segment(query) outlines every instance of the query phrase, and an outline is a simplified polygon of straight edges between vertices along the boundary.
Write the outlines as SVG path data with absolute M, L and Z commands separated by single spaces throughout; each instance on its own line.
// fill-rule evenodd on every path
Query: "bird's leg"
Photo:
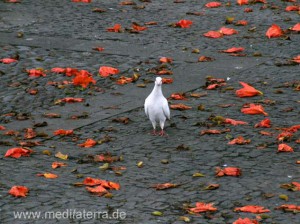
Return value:
M 154 128 L 153 131 L 152 130 L 151 135 L 156 136 L 157 134 L 156 130 Z

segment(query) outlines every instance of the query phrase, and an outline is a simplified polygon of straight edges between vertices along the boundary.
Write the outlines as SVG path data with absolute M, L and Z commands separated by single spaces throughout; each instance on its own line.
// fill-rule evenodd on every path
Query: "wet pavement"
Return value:
M 285 12 L 285 7 L 294 3 L 280 1 L 239 6 L 232 0 L 230 7 L 225 0 L 220 8 L 210 9 L 203 6 L 208 2 L 188 1 L 177 3 L 170 1 L 136 1 L 134 5 L 121 6 L 120 1 L 93 1 L 89 3 L 76 3 L 69 1 L 23 1 L 19 4 L 0 2 L 0 58 L 19 56 L 18 63 L 0 64 L 0 124 L 7 129 L 0 132 L 0 194 L 0 223 L 184 223 L 180 217 L 188 217 L 191 223 L 232 223 L 240 217 L 256 218 L 256 214 L 234 212 L 233 208 L 250 204 L 263 206 L 271 210 L 259 223 L 300 223 L 300 215 L 273 209 L 283 204 L 300 204 L 299 191 L 289 191 L 280 187 L 283 183 L 300 182 L 299 165 L 295 161 L 300 160 L 299 145 L 295 142 L 300 136 L 296 131 L 292 139 L 285 142 L 294 148 L 294 153 L 277 153 L 278 144 L 276 137 L 284 128 L 299 124 L 299 64 L 290 63 L 290 59 L 300 54 L 300 34 L 295 32 L 288 32 L 285 37 L 268 39 L 265 35 L 267 29 L 274 23 L 286 30 L 299 22 L 299 12 Z M 169 100 L 171 104 L 183 103 L 193 108 L 183 111 L 171 110 L 171 120 L 166 123 L 167 138 L 149 135 L 152 126 L 144 114 L 143 107 L 144 100 L 151 91 L 156 74 L 150 72 L 161 65 L 159 59 L 164 56 L 173 58 L 173 63 L 165 65 L 174 74 L 162 76 L 173 78 L 174 83 L 162 85 L 165 97 L 177 92 L 185 93 L 187 100 Z M 67 209 L 98 211 L 123 211 L 127 214 L 125 220 L 91 219 L 29 219 L 14 219 L 13 211 L 63 211 Z M 53 67 L 69 67 L 88 70 L 98 82 L 85 90 L 71 84 L 50 86 L 48 82 L 61 82 L 72 78 L 50 72 Z M 121 189 L 112 191 L 113 198 L 100 197 L 92 194 L 73 183 L 82 182 L 87 176 L 121 183 Z M 17 159 L 4 157 L 6 151 L 24 141 L 24 128 L 34 128 L 39 135 L 30 141 L 40 141 L 43 145 L 32 147 L 34 154 Z M 259 103 L 263 105 L 272 123 L 272 128 L 254 128 L 255 124 L 264 119 L 264 115 L 247 115 L 239 112 L 245 103 Z M 239 81 L 248 82 L 265 95 L 248 98 L 238 98 L 234 91 L 241 88 Z M 218 210 L 213 213 L 189 214 L 185 208 L 200 202 L 213 203 Z M 207 38 L 202 35 L 209 30 L 219 30 L 223 26 L 236 29 L 240 33 L 218 39 Z M 215 167 L 240 167 L 243 174 L 239 177 L 215 177 Z M 106 153 L 123 158 L 111 163 L 108 169 L 100 168 L 106 163 L 93 161 L 93 156 Z M 28 196 L 23 198 L 14 198 L 7 193 L 13 185 L 24 185 L 30 189 Z M 235 126 L 215 123 L 211 119 L 214 115 L 248 122 L 248 125 Z M 206 76 L 225 79 L 228 85 L 212 90 L 206 90 Z M 98 72 L 99 66 L 111 66 L 120 69 L 120 74 L 107 78 L 99 77 Z M 137 33 L 128 32 L 133 21 L 142 24 L 156 20 L 157 25 L 149 25 L 147 30 Z M 231 47 L 245 47 L 244 57 L 235 57 L 218 52 Z M 131 76 L 135 73 L 141 74 L 136 82 L 117 86 L 115 77 Z M 30 79 L 25 70 L 42 67 L 48 76 Z M 225 25 L 226 17 L 233 17 L 237 20 L 246 20 L 250 23 L 246 26 Z M 156 191 L 151 185 L 168 182 L 180 185 L 175 188 Z M 252 141 L 246 145 L 228 145 L 229 140 L 240 136 Z M 192 26 L 186 29 L 171 27 L 181 19 L 193 20 Z M 78 103 L 56 103 L 64 97 L 82 97 L 86 101 Z M 77 146 L 89 138 L 96 139 L 99 143 L 90 149 Z M 216 135 L 199 135 L 207 128 L 231 131 Z M 60 137 L 53 134 L 56 129 L 74 130 L 74 135 Z M 119 22 L 125 30 L 121 33 L 112 33 L 105 30 Z M 49 171 L 58 175 L 57 179 L 46 179 L 35 175 Z M 53 170 L 50 165 L 55 161 L 64 161 L 67 166 Z M 197 62 L 201 55 L 215 58 L 213 62 Z M 57 151 L 70 156 L 66 161 L 55 158 Z M 217 190 L 202 190 L 208 184 L 221 184 Z M 48 113 L 60 113 L 60 118 L 44 117 Z M 126 170 L 112 171 L 111 166 L 126 167 Z M 205 96 L 198 98 L 192 97 L 190 93 L 200 93 Z M 272 136 L 260 135 L 261 130 L 271 132 Z M 11 136 L 5 134 L 9 129 L 18 132 Z M 93 12 L 94 7 L 106 10 L 102 13 Z M 39 90 L 36 95 L 28 94 L 31 89 Z M 243 11 L 246 7 L 254 9 L 250 14 Z M 192 177 L 197 172 L 203 173 L 204 177 Z M 288 195 L 288 201 L 282 200 L 279 195 Z M 100 52 L 92 49 L 100 46 L 105 50 Z M 152 215 L 154 211 L 162 212 L 161 216 Z M 115 121 L 123 117 L 127 123 Z M 190 12 L 200 12 L 196 16 Z M 46 155 L 45 149 L 52 154 Z

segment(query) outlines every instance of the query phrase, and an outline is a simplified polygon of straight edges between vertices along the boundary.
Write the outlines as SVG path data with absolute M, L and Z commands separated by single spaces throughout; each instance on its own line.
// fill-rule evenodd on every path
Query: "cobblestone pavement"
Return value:
M 283 204 L 300 204 L 299 191 L 289 191 L 279 186 L 286 183 L 300 182 L 299 165 L 295 162 L 300 160 L 299 145 L 294 141 L 300 138 L 298 132 L 286 143 L 294 148 L 294 153 L 277 153 L 278 144 L 276 137 L 284 128 L 299 124 L 299 64 L 291 63 L 290 59 L 300 54 L 300 33 L 287 32 L 285 37 L 268 39 L 265 35 L 267 29 L 274 23 L 286 30 L 299 22 L 299 12 L 285 12 L 284 7 L 298 3 L 275 1 L 239 6 L 233 1 L 220 1 L 222 6 L 211 10 L 203 6 L 208 2 L 184 1 L 177 3 L 170 1 L 135 1 L 135 5 L 122 5 L 116 0 L 107 1 L 95 0 L 87 4 L 68 1 L 42 1 L 23 0 L 19 4 L 0 2 L 0 58 L 19 57 L 18 63 L 0 64 L 0 124 L 7 129 L 0 132 L 0 223 L 184 223 L 181 217 L 189 217 L 190 223 L 217 224 L 232 223 L 240 217 L 256 218 L 256 214 L 233 212 L 234 208 L 250 204 L 263 206 L 271 210 L 258 222 L 277 224 L 300 223 L 299 215 L 274 209 Z M 172 73 L 173 83 L 162 86 L 165 97 L 177 92 L 185 93 L 187 100 L 178 101 L 170 99 L 170 104 L 182 103 L 193 108 L 183 111 L 171 110 L 171 119 L 166 126 L 167 138 L 149 135 L 152 128 L 143 111 L 144 98 L 151 92 L 156 75 L 150 72 L 161 65 L 158 59 L 163 56 L 174 58 L 173 63 L 165 65 Z M 125 220 L 101 219 L 14 219 L 13 211 L 64 211 L 68 209 L 92 211 L 126 212 Z M 73 79 L 50 71 L 53 67 L 69 67 L 88 70 L 98 82 L 86 89 L 75 87 L 71 84 L 49 85 L 49 82 L 60 82 Z M 43 145 L 31 147 L 35 152 L 28 157 L 16 159 L 4 157 L 6 150 L 18 146 L 24 139 L 24 128 L 33 128 L 38 134 L 32 141 L 40 141 Z M 111 191 L 113 197 L 99 197 L 88 192 L 82 186 L 78 186 L 87 176 L 120 183 L 121 189 Z M 264 115 L 247 115 L 239 112 L 245 103 L 259 103 L 263 105 L 273 125 L 269 129 L 254 128 L 255 124 L 263 119 Z M 251 98 L 237 98 L 234 91 L 240 88 L 239 80 L 249 83 L 265 94 Z M 217 212 L 195 215 L 187 213 L 186 206 L 194 206 L 196 202 L 214 203 Z M 238 30 L 238 34 L 217 39 L 206 38 L 202 35 L 207 31 L 220 29 L 223 25 Z M 242 175 L 238 177 L 215 177 L 215 167 L 240 167 Z M 26 198 L 15 198 L 7 193 L 13 185 L 23 185 L 31 189 Z M 212 90 L 206 90 L 206 76 L 225 79 L 228 85 Z M 120 74 L 109 78 L 98 77 L 99 66 L 112 66 L 120 69 Z M 248 122 L 248 124 L 235 126 L 213 122 L 214 115 Z M 115 77 L 130 76 L 135 73 L 142 75 L 135 83 L 117 86 Z M 148 25 L 148 29 L 139 33 L 129 33 L 132 22 L 143 23 L 157 21 L 157 25 Z M 231 47 L 245 47 L 245 57 L 235 57 L 218 52 Z M 95 162 L 93 156 L 108 153 L 119 159 L 105 168 L 105 162 Z M 48 76 L 30 79 L 25 70 L 42 67 Z M 183 29 L 169 26 L 181 19 L 193 20 L 191 28 Z M 228 145 L 229 140 L 239 136 L 252 140 L 249 145 Z M 247 20 L 250 24 L 246 26 L 225 25 L 226 17 L 233 17 L 237 20 Z M 65 97 L 83 97 L 85 102 L 72 104 L 56 102 Z M 153 185 L 167 182 L 178 184 L 176 188 L 155 191 Z M 56 129 L 74 129 L 74 135 L 60 137 L 52 135 Z M 230 131 L 217 135 L 200 135 L 200 132 L 208 128 Z M 90 149 L 77 146 L 89 138 L 96 139 L 99 143 Z M 121 33 L 106 32 L 107 28 L 119 22 L 125 30 Z M 35 175 L 49 171 L 58 175 L 57 179 L 46 179 Z M 53 161 L 64 161 L 67 166 L 52 170 L 51 165 Z M 215 58 L 212 62 L 197 62 L 201 55 Z M 66 161 L 54 157 L 57 152 L 70 155 Z M 203 190 L 208 184 L 220 184 L 217 190 Z M 46 113 L 60 113 L 60 118 L 45 118 Z M 271 136 L 260 135 L 261 130 L 272 132 Z M 99 46 L 106 48 L 101 53 L 92 49 Z M 93 12 L 94 7 L 106 10 L 102 13 Z M 35 96 L 28 93 L 31 89 L 39 90 Z M 190 93 L 201 93 L 201 98 L 192 97 Z M 245 13 L 244 8 L 252 8 L 253 12 Z M 204 177 L 192 177 L 196 173 L 202 173 Z M 161 216 L 152 215 L 154 211 L 162 212 Z M 10 130 L 16 131 L 12 136 L 5 133 Z M 127 168 L 116 171 L 113 167 Z

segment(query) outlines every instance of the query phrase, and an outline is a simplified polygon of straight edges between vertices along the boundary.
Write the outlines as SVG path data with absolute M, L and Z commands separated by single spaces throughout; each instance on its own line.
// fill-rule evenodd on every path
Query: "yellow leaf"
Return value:
M 205 175 L 201 173 L 197 172 L 198 173 L 194 173 L 193 176 L 194 177 L 204 177 Z
M 278 196 L 280 197 L 279 198 L 283 200 L 288 201 L 288 199 L 289 199 L 287 195 L 283 194 L 282 194 Z
M 54 179 L 58 177 L 56 174 L 50 173 L 45 173 L 43 174 L 45 178 L 52 179 Z
M 164 214 L 162 212 L 158 211 L 154 211 L 153 210 L 152 215 L 157 216 L 162 216 Z
M 52 154 L 51 151 L 47 150 L 43 150 L 42 154 L 50 156 Z
M 67 154 L 63 154 L 60 152 L 59 152 L 55 154 L 55 157 L 59 158 L 63 160 L 67 160 L 68 159 L 68 155 Z

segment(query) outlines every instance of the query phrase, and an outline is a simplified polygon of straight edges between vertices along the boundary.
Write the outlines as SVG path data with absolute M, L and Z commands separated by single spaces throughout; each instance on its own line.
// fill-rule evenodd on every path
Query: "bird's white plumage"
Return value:
M 162 81 L 161 77 L 157 77 L 155 81 L 155 84 L 153 89 L 149 96 L 146 98 L 144 106 L 145 112 L 147 116 L 150 120 L 153 126 L 154 131 L 156 129 L 156 125 L 158 122 L 160 126 L 163 134 L 164 125 L 166 120 L 166 119 L 170 119 L 170 111 L 167 99 L 164 96 L 162 92 L 161 85 L 162 87 Z

